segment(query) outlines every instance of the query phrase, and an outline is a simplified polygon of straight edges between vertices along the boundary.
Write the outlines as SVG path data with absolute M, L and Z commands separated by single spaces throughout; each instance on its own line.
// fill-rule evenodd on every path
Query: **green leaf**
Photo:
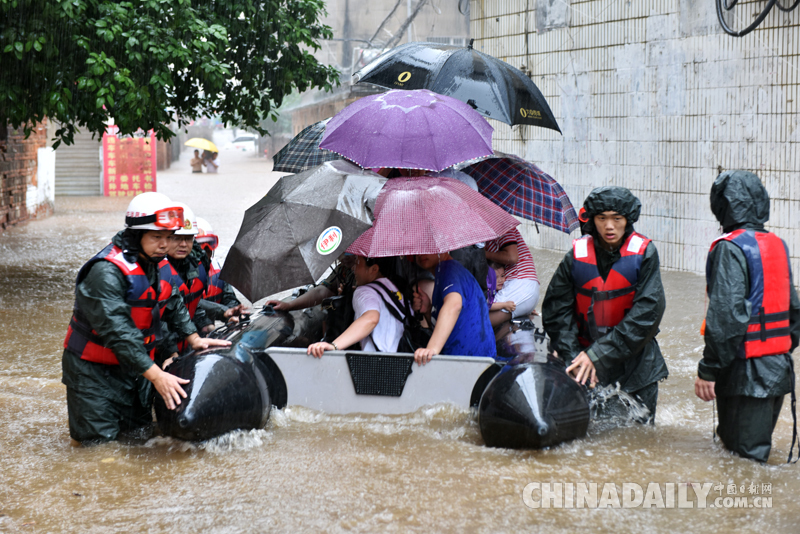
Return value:
M 15 49 L 19 52 L 22 52 L 24 48 L 24 46 L 22 42 L 15 42 L 14 45 Z
M 38 40 L 33 43 L 33 45 L 34 49 L 38 52 L 40 52 L 42 49 L 42 45 Z

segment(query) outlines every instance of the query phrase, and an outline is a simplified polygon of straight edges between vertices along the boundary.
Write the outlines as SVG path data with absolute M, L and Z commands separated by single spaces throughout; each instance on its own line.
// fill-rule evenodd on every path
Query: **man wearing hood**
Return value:
M 716 431 L 726 448 L 744 457 L 766 462 L 771 449 L 771 437 L 779 415 L 785 394 L 794 391 L 793 363 L 790 353 L 797 347 L 800 336 L 800 301 L 792 283 L 788 249 L 782 240 L 763 228 L 769 217 L 769 195 L 757 176 L 751 172 L 735 170 L 720 174 L 712 186 L 710 196 L 711 209 L 726 233 L 712 243 L 706 266 L 708 307 L 703 327 L 705 346 L 695 385 L 696 395 L 704 401 L 716 399 L 719 421 Z
M 665 309 L 665 295 L 660 276 L 658 254 L 655 246 L 649 239 L 635 231 L 633 225 L 639 218 L 641 203 L 627 188 L 606 186 L 594 190 L 587 196 L 581 215 L 585 235 L 573 242 L 573 247 L 565 256 L 552 278 L 543 302 L 543 324 L 559 357 L 568 364 L 567 371 L 577 382 L 604 385 L 619 383 L 621 389 L 641 400 L 650 411 L 649 421 L 654 421 L 658 395 L 658 382 L 668 376 L 668 370 L 655 337 Z
M 180 226 L 182 210 L 161 193 L 149 192 L 134 197 L 127 209 L 125 220 L 126 229 L 118 233 L 107 246 L 81 268 L 77 276 L 75 306 L 64 343 L 62 382 L 66 385 L 70 436 L 78 442 L 87 443 L 115 440 L 121 432 L 132 431 L 152 423 L 153 388 L 162 396 L 167 407 L 172 410 L 187 396 L 181 385 L 189 382 L 161 370 L 154 362 L 156 345 L 161 342 L 161 325 L 163 320 L 186 338 L 195 349 L 231 345 L 228 341 L 203 339 L 198 336 L 177 289 L 159 277 L 159 267 L 166 263 L 165 257 L 170 235 Z

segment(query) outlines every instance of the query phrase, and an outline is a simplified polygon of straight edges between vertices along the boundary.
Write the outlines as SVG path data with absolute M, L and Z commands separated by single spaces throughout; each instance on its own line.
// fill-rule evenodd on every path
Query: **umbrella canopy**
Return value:
M 273 171 L 282 172 L 299 173 L 326 162 L 341 159 L 340 154 L 319 148 L 319 144 L 330 118 L 311 125 L 304 129 L 273 156 Z
M 228 255 L 220 276 L 253 301 L 286 289 L 315 282 L 354 239 L 371 226 L 371 215 L 375 200 L 386 179 L 344 160 L 326 163 L 303 173 L 282 177 L 261 200 L 247 210 L 238 235 Z
M 396 178 L 388 181 L 377 198 L 375 206 L 375 220 L 372 227 L 354 241 L 346 251 L 368 257 L 380 257 L 411 254 L 430 254 L 443 253 L 495 238 L 508 232 L 519 224 L 516 219 L 464 184 L 451 178 L 425 176 L 416 178 Z
M 192 138 L 185 142 L 183 145 L 191 147 L 218 153 L 219 151 L 216 145 L 212 142 L 203 138 Z
M 475 179 L 482 194 L 496 204 L 512 214 L 569 233 L 579 228 L 580 224 L 574 208 L 565 191 L 555 180 L 532 163 L 513 155 L 508 155 L 496 152 L 494 156 L 464 167 L 461 170 Z
M 386 93 L 368 96 L 349 105 L 330 120 L 325 129 L 320 147 L 336 152 L 366 168 L 389 167 L 438 171 L 461 162 L 492 153 L 491 140 L 493 129 L 483 117 L 461 101 L 426 90 L 409 91 L 393 90 Z
M 417 89 L 426 88 L 437 93 L 450 96 L 469 104 L 483 115 L 512 125 L 525 124 L 561 131 L 555 118 L 542 93 L 525 73 L 501 60 L 473 49 L 472 42 L 466 47 L 420 42 L 412 42 L 393 48 L 354 74 L 356 83 L 367 83 L 389 88 Z

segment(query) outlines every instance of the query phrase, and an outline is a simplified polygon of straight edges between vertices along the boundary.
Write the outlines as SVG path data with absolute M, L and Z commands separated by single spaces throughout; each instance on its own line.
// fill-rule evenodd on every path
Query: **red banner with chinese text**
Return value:
M 113 134 L 105 133 L 103 137 L 104 196 L 134 196 L 143 192 L 156 191 L 156 142 L 154 132 L 150 131 L 147 137 L 119 138 Z

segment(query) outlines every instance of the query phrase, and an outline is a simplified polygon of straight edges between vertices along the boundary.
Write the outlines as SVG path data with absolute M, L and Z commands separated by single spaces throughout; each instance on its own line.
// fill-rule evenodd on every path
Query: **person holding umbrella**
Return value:
M 619 383 L 623 390 L 642 401 L 649 410 L 649 422 L 654 420 L 658 396 L 658 382 L 668 376 L 668 370 L 655 337 L 666 306 L 665 295 L 660 276 L 658 254 L 655 246 L 649 239 L 635 231 L 633 225 L 639 218 L 641 203 L 627 188 L 606 185 L 593 190 L 584 201 L 584 228 L 588 233 L 575 241 L 554 274 L 547 290 L 542 309 L 543 325 L 559 357 L 567 363 L 567 371 L 577 382 L 591 386 Z
M 429 324 L 436 320 L 432 335 L 426 346 L 415 351 L 415 361 L 422 366 L 438 354 L 476 356 L 496 356 L 494 332 L 489 321 L 486 299 L 474 276 L 451 256 L 450 251 L 497 237 L 519 224 L 516 219 L 461 182 L 449 178 L 425 177 L 391 179 L 384 186 L 375 203 L 375 220 L 372 227 L 365 232 L 348 248 L 348 252 L 369 257 L 401 255 L 414 255 L 417 265 L 434 276 L 435 282 L 431 298 L 418 289 L 414 292 L 412 309 L 422 313 Z
M 472 274 L 452 257 L 449 253 L 416 255 L 416 264 L 434 275 L 435 281 L 432 295 L 429 301 L 426 292 L 418 290 L 414 292 L 413 309 L 423 314 L 430 325 L 435 319 L 435 325 L 428 346 L 415 351 L 414 357 L 417 364 L 425 366 L 436 354 L 495 357 L 496 353 L 495 337 L 489 320 L 488 307 L 483 292 Z

